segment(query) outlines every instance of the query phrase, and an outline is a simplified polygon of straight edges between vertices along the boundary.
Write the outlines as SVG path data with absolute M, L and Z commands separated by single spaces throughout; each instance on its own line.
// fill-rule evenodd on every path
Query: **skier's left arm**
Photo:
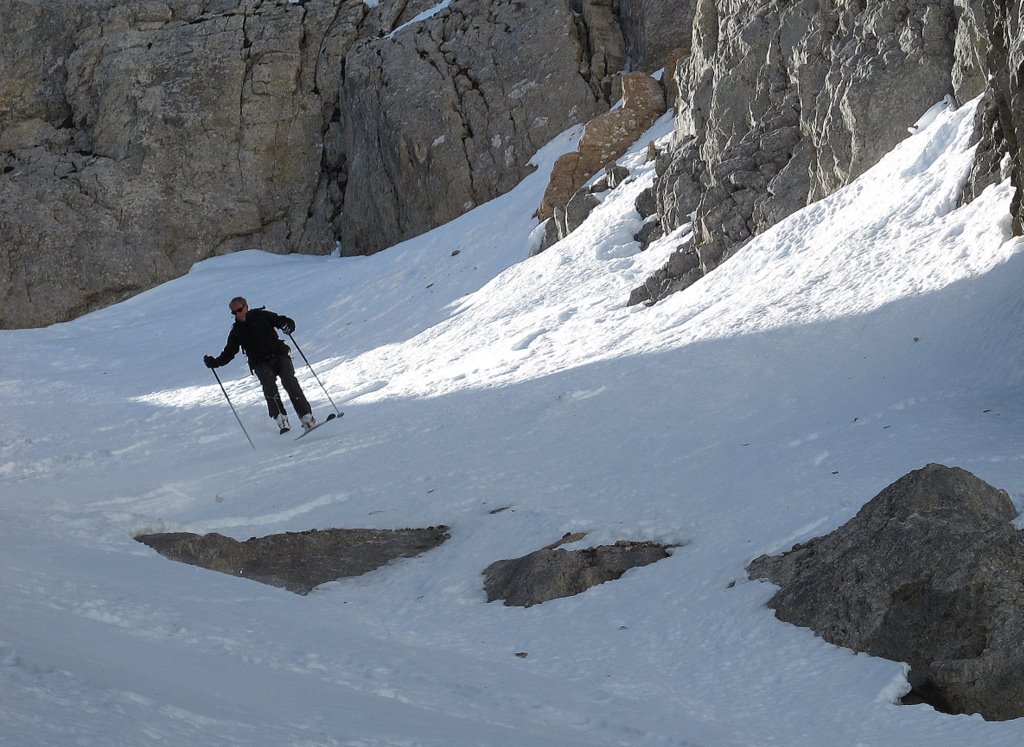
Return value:
M 279 329 L 286 334 L 291 335 L 295 330 L 295 322 L 291 318 L 271 312 L 264 312 L 267 313 L 273 326 Z

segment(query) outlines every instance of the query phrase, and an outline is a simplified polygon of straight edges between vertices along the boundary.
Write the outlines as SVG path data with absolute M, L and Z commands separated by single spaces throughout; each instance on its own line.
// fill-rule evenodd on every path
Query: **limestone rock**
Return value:
M 981 11 L 984 15 L 984 21 L 974 21 L 979 25 L 984 22 L 988 44 L 986 60 L 991 82 L 990 86 L 1001 132 L 1000 137 L 1007 143 L 1010 160 L 1010 171 L 1015 194 L 1010 207 L 1014 235 L 1024 235 L 1024 155 L 1021 151 L 1021 145 L 1024 141 L 1024 85 L 1024 38 L 1021 34 L 1022 10 L 1019 3 L 1005 3 L 994 0 L 983 0 Z M 977 2 L 967 4 L 975 12 L 968 18 L 977 19 Z
M 674 69 L 673 58 L 678 57 L 680 49 L 689 48 L 691 41 L 693 21 L 698 0 L 619 0 L 622 32 L 631 69 L 649 72 L 665 67 L 667 77 L 671 76 Z
M 341 239 L 345 254 L 368 253 L 426 231 L 508 190 L 530 171 L 529 158 L 554 135 L 607 109 L 629 50 L 648 57 L 645 13 L 670 13 L 669 2 L 634 3 L 627 42 L 618 5 L 604 0 L 561 0 L 538 7 L 515 0 L 457 0 L 427 19 L 415 19 L 438 4 L 429 0 L 307 0 L 301 3 L 263 0 L 13 0 L 0 8 L 0 189 L 0 327 L 37 326 L 69 318 L 182 274 L 197 260 L 243 248 L 326 253 Z
M 664 113 L 666 108 L 664 92 L 659 82 L 644 73 L 626 73 L 622 78 L 623 104 L 621 108 L 599 115 L 587 123 L 576 152 L 564 155 L 557 160 L 538 212 L 538 217 L 543 220 L 553 215 L 555 207 L 565 205 L 578 189 L 605 166 L 621 157 L 632 144 Z
M 659 220 L 655 217 L 644 223 L 642 227 L 632 238 L 640 244 L 640 251 L 646 250 L 651 244 L 664 236 L 664 232 Z
M 985 127 L 991 145 L 979 149 L 978 189 L 991 181 L 1006 154 L 1016 185 L 1024 184 L 1019 147 L 1024 110 L 1019 7 L 994 0 L 899 0 L 865 5 L 808 0 L 558 0 L 538 6 L 516 0 L 455 0 L 429 18 L 412 21 L 438 5 L 432 0 L 304 0 L 9 0 L 0 8 L 0 327 L 43 325 L 75 316 L 182 274 L 197 260 L 243 248 L 327 253 L 341 240 L 344 254 L 370 253 L 439 225 L 513 187 L 529 172 L 528 158 L 555 134 L 604 112 L 636 71 L 666 66 L 671 101 L 680 95 L 674 144 L 658 157 L 657 220 L 666 234 L 693 219 L 701 270 L 717 266 L 753 235 L 854 178 L 897 142 L 921 112 L 952 90 L 961 102 L 990 88 L 992 112 Z M 541 216 L 565 206 L 580 188 L 579 174 L 600 169 L 578 157 L 565 163 L 557 200 L 547 201 Z M 683 288 L 693 276 L 674 277 L 666 266 L 654 285 L 660 293 Z M 1024 230 L 1020 194 L 1014 201 L 1015 231 Z
M 627 302 L 629 306 L 640 304 L 650 305 L 670 294 L 689 286 L 714 269 L 702 260 L 700 250 L 689 237 L 679 245 L 670 255 L 665 265 L 645 280 L 644 284 L 632 290 Z M 664 232 L 659 222 L 658 230 Z
M 677 73 L 680 63 L 690 55 L 691 51 L 689 47 L 676 47 L 670 51 L 666 59 L 663 81 L 665 88 L 668 105 L 672 108 L 678 108 L 682 93 L 679 87 L 679 79 Z
M 978 197 L 987 187 L 1008 177 L 1012 160 L 1010 156 L 1011 145 L 1007 140 L 994 91 L 990 90 L 984 94 L 977 111 L 975 122 L 977 144 L 974 161 L 963 190 L 960 202 L 965 205 Z
M 332 109 L 319 92 L 340 76 L 343 58 L 366 11 L 359 0 L 325 0 L 298 5 L 247 0 L 145 2 L 20 0 L 0 5 L 0 43 L 7 47 L 11 29 L 35 28 L 24 43 L 42 42 L 42 51 L 0 58 L 0 232 L 6 247 L 0 266 L 0 326 L 35 326 L 65 319 L 183 274 L 199 259 L 243 248 L 326 253 L 335 247 L 330 217 L 334 211 L 321 166 Z M 33 70 L 19 81 L 23 66 Z
M 988 88 L 987 82 L 989 67 L 989 36 L 991 32 L 988 22 L 988 14 L 985 8 L 985 0 L 955 0 L 954 9 L 959 14 L 954 43 L 954 65 L 952 73 L 952 82 L 953 92 L 958 102 L 964 103 L 984 93 Z
M 838 4 L 816 0 L 749 2 L 742 0 L 705 0 L 697 4 L 691 54 L 680 61 L 676 78 L 682 94 L 673 141 L 659 168 L 657 186 L 660 213 L 667 233 L 693 219 L 697 249 L 704 267 L 715 268 L 751 238 L 806 205 L 850 183 L 907 135 L 906 128 L 953 89 L 954 81 L 965 93 L 979 89 L 981 52 L 977 17 L 964 11 L 970 0 L 943 0 L 927 3 L 905 0 L 873 4 Z M 674 277 L 666 267 L 652 283 L 663 293 L 682 289 L 696 278 Z
M 423 529 L 334 529 L 291 532 L 247 540 L 243 542 L 215 533 L 204 535 L 183 532 L 139 535 L 135 538 L 170 559 L 283 588 L 301 595 L 307 594 L 318 585 L 341 578 L 364 574 L 400 557 L 413 557 L 441 544 L 449 538 L 449 527 L 440 526 Z
M 567 535 L 561 541 L 517 559 L 495 561 L 485 569 L 485 589 L 489 602 L 502 599 L 506 606 L 530 606 L 554 599 L 578 594 L 595 585 L 620 578 L 630 568 L 651 564 L 670 555 L 666 546 L 650 542 L 635 542 L 621 541 L 614 544 L 572 551 L 561 549 L 559 545 L 582 539 L 583 535 Z
M 437 226 L 515 186 L 529 171 L 528 158 L 566 126 L 589 121 L 619 96 L 621 69 L 647 69 L 688 38 L 693 3 L 665 0 L 559 0 L 539 6 L 514 0 L 456 0 L 442 9 L 432 0 L 303 0 L 9 0 L 0 8 L 0 181 L 0 327 L 39 326 L 70 318 L 185 273 L 195 261 L 244 248 L 325 254 L 341 243 L 345 254 L 370 253 Z
M 600 202 L 596 196 L 587 190 L 580 190 L 569 200 L 564 209 L 556 210 L 556 222 L 559 227 L 559 233 L 563 236 L 567 235 L 580 226 Z
M 576 4 L 586 37 L 582 36 L 589 54 L 588 74 L 593 81 L 597 83 L 605 99 L 614 100 L 614 78 L 626 65 L 626 46 L 619 19 L 616 15 L 611 0 L 585 0 Z
M 854 518 L 829 535 L 798 545 L 781 556 L 756 558 L 748 567 L 749 576 L 772 581 L 781 587 L 769 603 L 781 620 L 810 628 L 829 642 L 911 664 L 909 679 L 915 696 L 951 713 L 978 713 L 991 720 L 1024 717 L 1024 649 L 1019 642 L 1024 620 L 1024 539 L 1011 523 L 1017 513 L 1007 494 L 962 469 L 931 464 L 894 482 L 863 507 Z
M 514 187 L 531 169 L 527 162 L 538 149 L 559 132 L 608 108 L 594 80 L 579 35 L 585 32 L 567 0 L 535 6 L 517 2 L 457 0 L 434 17 L 381 38 L 363 39 L 350 52 L 340 93 L 341 123 L 349 156 L 344 217 L 340 227 L 344 254 L 372 253 L 438 225 Z

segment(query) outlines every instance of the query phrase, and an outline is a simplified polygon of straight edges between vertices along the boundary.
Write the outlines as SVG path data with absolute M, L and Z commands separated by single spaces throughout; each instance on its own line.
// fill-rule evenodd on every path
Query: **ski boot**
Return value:
M 280 414 L 274 418 L 280 429 L 279 433 L 282 435 L 286 433 L 290 430 L 290 425 L 286 414 Z

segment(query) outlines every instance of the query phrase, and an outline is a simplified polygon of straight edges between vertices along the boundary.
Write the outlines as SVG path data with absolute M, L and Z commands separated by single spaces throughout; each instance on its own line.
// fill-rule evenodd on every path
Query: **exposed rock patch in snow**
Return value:
M 448 526 L 437 526 L 421 529 L 332 529 L 282 533 L 241 542 L 217 533 L 202 535 L 184 532 L 139 535 L 135 538 L 170 559 L 284 588 L 301 595 L 307 594 L 317 586 L 340 578 L 362 575 L 400 557 L 412 557 L 438 546 L 449 538 Z
M 586 535 L 578 533 L 566 535 L 556 543 L 517 559 L 495 561 L 485 569 L 485 588 L 489 602 L 503 598 L 505 606 L 531 606 L 555 599 L 579 594 L 593 586 L 618 579 L 629 569 L 651 564 L 669 556 L 671 546 L 650 542 L 619 541 L 614 544 L 576 550 L 560 549 L 561 545 L 581 540 Z

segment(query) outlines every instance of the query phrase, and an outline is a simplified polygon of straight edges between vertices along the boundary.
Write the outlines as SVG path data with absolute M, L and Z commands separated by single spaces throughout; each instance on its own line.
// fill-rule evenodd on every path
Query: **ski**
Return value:
M 305 431 L 294 439 L 297 440 L 312 432 L 324 424 L 342 416 L 345 413 L 330 413 L 324 420 L 317 423 L 311 428 Z

